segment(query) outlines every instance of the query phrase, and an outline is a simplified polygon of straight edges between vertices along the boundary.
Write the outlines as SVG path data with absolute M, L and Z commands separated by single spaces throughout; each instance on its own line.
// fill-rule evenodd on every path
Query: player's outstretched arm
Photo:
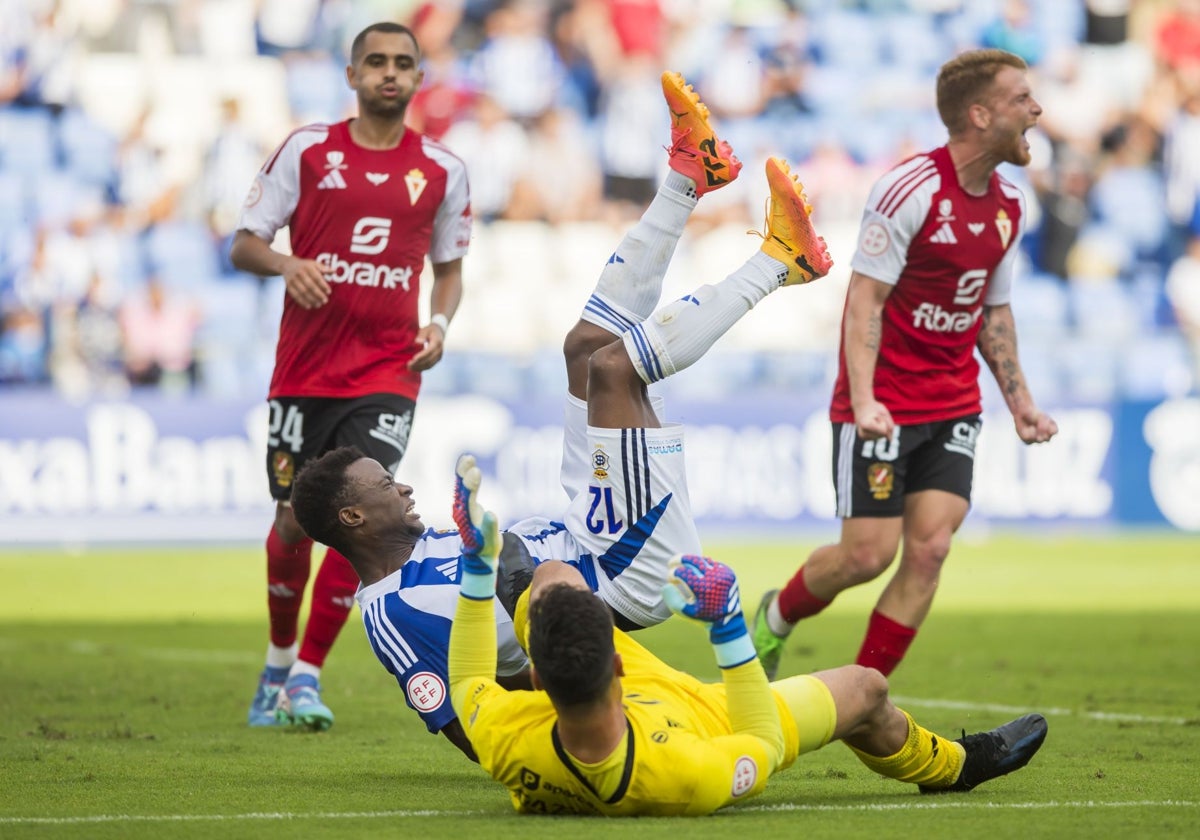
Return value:
M 772 760 L 771 770 L 778 766 L 784 755 L 784 738 L 774 696 L 750 638 L 743 615 L 736 575 L 730 567 L 706 557 L 691 555 L 677 555 L 670 564 L 667 581 L 662 591 L 665 603 L 676 613 L 706 624 L 726 689 L 727 710 L 734 733 L 752 735 L 764 741 Z

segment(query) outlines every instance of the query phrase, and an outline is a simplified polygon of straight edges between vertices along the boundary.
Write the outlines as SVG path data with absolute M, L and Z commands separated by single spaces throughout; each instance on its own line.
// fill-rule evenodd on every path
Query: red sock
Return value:
M 345 623 L 354 604 L 354 595 L 360 582 L 359 577 L 347 559 L 331 547 L 327 552 L 314 582 L 311 610 L 299 652 L 299 659 L 319 667 L 323 664 L 340 631 Z
M 297 634 L 298 617 L 310 572 L 312 540 L 307 538 L 292 544 L 284 543 L 273 525 L 266 540 L 268 591 L 268 605 L 270 625 L 270 640 L 273 645 L 286 648 L 294 644 Z
M 876 668 L 886 676 L 891 674 L 903 658 L 917 632 L 916 628 L 907 627 L 883 615 L 875 609 L 871 614 L 866 635 L 856 661 L 857 665 Z
M 802 619 L 817 614 L 832 602 L 822 600 L 813 595 L 808 589 L 803 577 L 804 567 L 802 566 L 793 576 L 780 592 L 778 598 L 778 603 L 781 614 L 789 623 L 794 623 Z

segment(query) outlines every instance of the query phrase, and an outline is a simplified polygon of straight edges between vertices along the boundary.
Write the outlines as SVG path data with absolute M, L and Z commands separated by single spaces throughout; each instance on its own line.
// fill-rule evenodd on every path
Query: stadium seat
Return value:
M 38 173 L 25 173 L 27 194 L 31 204 L 30 215 L 39 223 L 45 225 L 60 226 L 77 217 L 97 215 L 104 206 L 105 197 L 103 188 L 82 183 L 70 172 L 62 170 L 51 170 Z
M 79 180 L 85 183 L 102 186 L 113 185 L 117 176 L 116 170 L 117 138 L 80 109 L 70 108 L 61 115 L 58 126 L 58 137 L 65 167 Z
M 0 168 L 0 236 L 19 227 L 27 225 L 29 221 L 26 199 L 24 179 L 16 172 L 8 169 Z
M 47 110 L 4 108 L 0 110 L 0 162 L 5 168 L 31 174 L 52 170 L 56 164 L 53 121 Z
M 1065 282 L 1052 275 L 1030 271 L 1015 278 L 1011 305 L 1020 336 L 1024 339 L 1026 335 L 1051 336 L 1060 336 L 1069 328 L 1070 302 Z
M 156 225 L 149 230 L 144 241 L 148 268 L 162 277 L 167 284 L 188 287 L 212 281 L 220 275 L 215 243 L 208 229 L 199 223 L 177 220 Z
M 1187 393 L 1192 384 L 1191 360 L 1188 347 L 1184 339 L 1178 334 L 1144 335 L 1122 347 L 1117 359 L 1116 377 L 1122 395 L 1133 400 L 1153 400 L 1171 396 L 1179 396 Z

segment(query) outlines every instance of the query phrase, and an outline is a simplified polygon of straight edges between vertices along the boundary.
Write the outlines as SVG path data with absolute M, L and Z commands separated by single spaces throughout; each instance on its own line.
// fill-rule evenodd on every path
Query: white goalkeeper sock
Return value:
M 694 292 L 661 308 L 650 318 L 625 334 L 624 343 L 636 370 L 646 383 L 659 381 L 693 364 L 735 323 L 769 293 L 779 287 L 779 262 L 759 251 L 739 269 L 718 284 L 702 286 Z
M 581 319 L 619 335 L 650 316 L 658 304 L 666 271 L 687 221 L 697 202 L 692 181 L 672 170 L 639 220 L 627 233 L 603 270 L 592 295 L 585 306 Z

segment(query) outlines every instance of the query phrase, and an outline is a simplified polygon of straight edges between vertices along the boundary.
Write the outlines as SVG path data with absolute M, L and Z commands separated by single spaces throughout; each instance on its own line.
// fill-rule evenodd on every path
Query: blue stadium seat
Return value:
M 1139 320 L 1137 309 L 1128 298 L 1125 289 L 1118 281 L 1073 281 L 1068 286 L 1068 295 L 1074 322 L 1080 336 L 1103 339 L 1115 343 L 1126 341 L 1138 333 Z
M 27 225 L 29 221 L 24 180 L 18 173 L 8 169 L 0 169 L 0 237 L 16 228 Z
M 208 229 L 199 223 L 180 220 L 175 220 L 153 226 L 144 239 L 146 261 L 149 270 L 159 275 L 167 284 L 188 287 L 209 282 L 221 275 L 214 239 Z
M 82 111 L 77 109 L 69 109 L 60 116 L 58 128 L 58 137 L 65 167 L 77 178 L 86 183 L 103 186 L 113 185 L 116 177 L 117 138 Z
M 5 108 L 0 110 L 0 164 L 11 170 L 18 170 L 28 173 L 36 173 L 52 169 L 56 165 L 53 121 L 48 112 L 38 109 L 25 109 Z
M 1183 337 L 1178 334 L 1165 333 L 1160 335 L 1143 335 L 1121 347 L 1117 356 L 1116 378 L 1122 395 L 1133 400 L 1151 400 L 1186 393 L 1192 381 L 1191 360 L 1188 347 Z
M 898 67 L 904 67 L 919 71 L 927 76 L 936 73 L 941 62 L 952 53 L 947 39 L 928 14 L 896 14 L 885 17 L 880 27 L 880 36 L 884 60 Z
M 61 170 L 24 173 L 28 199 L 31 205 L 31 216 L 41 224 L 59 226 L 84 213 L 93 213 L 103 206 L 105 198 L 103 189 L 80 182 L 72 173 Z
M 1029 272 L 1014 278 L 1012 306 L 1019 335 L 1023 338 L 1027 335 L 1061 336 L 1069 329 L 1071 306 L 1066 286 L 1063 281 L 1052 275 L 1035 272 Z
M 1078 338 L 1064 340 L 1055 345 L 1048 345 L 1045 352 L 1052 352 L 1060 374 L 1061 390 L 1033 391 L 1036 397 L 1044 401 L 1060 398 L 1083 400 L 1106 401 L 1117 397 L 1116 375 L 1118 343 L 1098 335 L 1088 339 Z M 1023 347 L 1022 354 L 1024 368 L 1026 356 L 1031 355 Z

